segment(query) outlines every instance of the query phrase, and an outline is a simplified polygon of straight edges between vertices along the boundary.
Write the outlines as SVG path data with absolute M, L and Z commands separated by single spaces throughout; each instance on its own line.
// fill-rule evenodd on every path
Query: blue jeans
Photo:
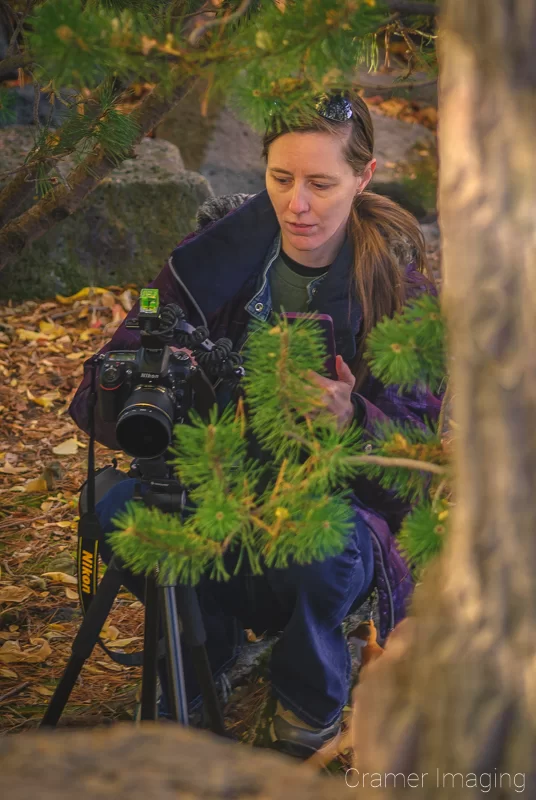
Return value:
M 267 568 L 262 576 L 251 576 L 247 566 L 225 583 L 202 578 L 197 589 L 207 635 L 207 651 L 214 674 L 218 675 L 234 663 L 243 640 L 243 627 L 252 628 L 259 634 L 265 630 L 282 632 L 272 651 L 270 669 L 273 694 L 307 724 L 324 728 L 336 720 L 348 698 L 351 664 L 350 654 L 341 625 L 345 617 L 364 603 L 373 588 L 374 574 L 372 543 L 369 530 L 356 509 L 355 525 L 342 554 L 303 566 L 292 562 L 284 569 Z M 97 505 L 96 511 L 105 534 L 115 530 L 112 520 L 132 497 L 136 481 L 126 480 L 111 489 Z M 184 664 L 187 695 L 193 707 L 199 704 L 199 688 L 185 647 Z M 126 581 L 127 588 L 143 601 L 145 583 L 141 576 L 130 574 Z M 105 542 L 101 551 L 105 562 L 111 557 L 110 547 Z

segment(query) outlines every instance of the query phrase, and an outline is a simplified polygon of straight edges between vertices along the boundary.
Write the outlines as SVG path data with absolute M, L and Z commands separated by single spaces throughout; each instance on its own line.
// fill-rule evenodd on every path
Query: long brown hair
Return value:
M 367 336 L 375 325 L 386 315 L 390 317 L 402 308 L 407 299 L 410 285 L 406 277 L 406 267 L 412 261 L 417 271 L 423 274 L 423 282 L 434 287 L 434 279 L 427 263 L 424 238 L 416 218 L 389 198 L 369 191 L 364 191 L 355 197 L 348 223 L 348 231 L 353 243 L 354 259 L 353 286 L 362 305 L 362 322 L 356 343 L 357 353 L 350 367 L 356 379 L 355 389 L 361 387 L 369 371 L 363 357 Z M 326 132 L 346 138 L 344 156 L 356 175 L 360 175 L 373 158 L 374 142 L 373 124 L 367 105 L 358 95 L 351 97 L 352 118 L 344 122 L 332 121 L 319 114 L 309 117 L 304 124 L 267 130 L 263 140 L 263 157 L 267 158 L 270 145 L 280 136 L 289 132 Z

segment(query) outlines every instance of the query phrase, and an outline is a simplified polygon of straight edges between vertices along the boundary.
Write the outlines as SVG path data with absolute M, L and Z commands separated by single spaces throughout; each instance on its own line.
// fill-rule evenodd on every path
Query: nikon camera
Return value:
M 172 341 L 177 322 L 183 317 L 181 309 L 175 306 L 159 307 L 159 293 L 157 289 L 142 289 L 140 296 L 140 309 L 138 317 L 127 321 L 127 327 L 141 330 L 141 347 L 136 351 L 110 351 L 103 357 L 100 367 L 97 395 L 99 415 L 104 422 L 116 424 L 116 436 L 119 446 L 126 454 L 135 458 L 155 458 L 164 454 L 171 444 L 173 425 L 184 421 L 191 406 L 191 389 L 189 380 L 194 367 L 188 353 L 172 351 L 168 343 Z

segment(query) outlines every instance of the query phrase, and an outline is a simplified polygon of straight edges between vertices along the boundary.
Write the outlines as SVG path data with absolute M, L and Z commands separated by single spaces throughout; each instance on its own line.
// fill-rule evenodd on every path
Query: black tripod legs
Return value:
M 159 612 L 158 591 L 154 577 L 147 577 L 145 595 L 145 619 L 141 697 L 141 707 L 140 720 L 157 720 L 157 668 L 159 637 Z
M 188 646 L 212 731 L 225 736 L 224 721 L 205 645 L 206 635 L 196 590 L 190 586 L 157 586 L 155 578 L 150 576 L 146 583 L 145 610 L 145 625 L 141 709 L 141 720 L 153 720 L 157 718 L 157 665 L 161 648 L 159 641 L 160 626 L 158 619 L 162 618 L 167 665 L 169 701 L 173 719 L 185 725 L 189 723 L 180 634 L 179 615 L 182 623 L 185 641 Z M 73 642 L 71 655 L 63 674 L 41 722 L 41 726 L 55 727 L 62 714 L 85 662 L 89 657 L 98 641 L 100 633 L 125 578 L 124 571 L 120 561 L 114 557 L 108 567 Z
M 187 726 L 189 723 L 188 706 L 185 687 L 181 645 L 179 630 L 179 617 L 177 609 L 177 600 L 174 586 L 161 586 L 159 590 L 162 607 L 165 639 L 169 689 L 169 700 L 171 707 L 172 718 Z
M 206 634 L 197 593 L 194 587 L 180 584 L 176 588 L 183 626 L 183 633 L 185 640 L 188 645 L 196 675 L 200 687 L 206 713 L 210 723 L 210 730 L 219 735 L 225 735 L 225 727 L 223 714 L 211 669 L 206 648 Z
M 105 573 L 97 592 L 73 642 L 71 655 L 61 679 L 57 686 L 40 726 L 55 726 L 60 718 L 74 686 L 84 664 L 91 654 L 118 592 L 122 584 L 123 576 L 123 571 L 117 568 L 113 558 Z

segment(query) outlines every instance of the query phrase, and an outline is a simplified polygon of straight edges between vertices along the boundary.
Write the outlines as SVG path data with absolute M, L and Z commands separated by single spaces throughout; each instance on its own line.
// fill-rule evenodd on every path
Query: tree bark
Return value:
M 425 774 L 424 784 L 411 796 L 442 799 L 478 796 L 471 787 L 489 785 L 488 797 L 516 797 L 523 787 L 526 798 L 536 795 L 536 360 L 536 60 L 536 0 L 445 0 L 440 25 L 440 209 L 444 268 L 443 303 L 448 322 L 453 413 L 456 424 L 453 443 L 456 503 L 443 556 L 429 571 L 415 595 L 412 618 L 395 634 L 385 656 L 369 669 L 357 691 L 354 718 L 355 770 L 372 773 L 399 772 Z M 443 778 L 445 773 L 460 773 L 456 778 Z M 401 797 L 399 789 L 387 796 Z
M 74 796 L 94 800 L 102 798 L 117 800 L 274 800 L 347 800 L 349 792 L 344 783 L 319 777 L 312 770 L 300 768 L 293 759 L 224 740 L 213 735 L 167 723 L 144 723 L 139 727 L 127 724 L 107 730 L 23 734 L 4 738 L 0 745 L 0 770 L 3 796 L 12 800 L 71 800 Z

